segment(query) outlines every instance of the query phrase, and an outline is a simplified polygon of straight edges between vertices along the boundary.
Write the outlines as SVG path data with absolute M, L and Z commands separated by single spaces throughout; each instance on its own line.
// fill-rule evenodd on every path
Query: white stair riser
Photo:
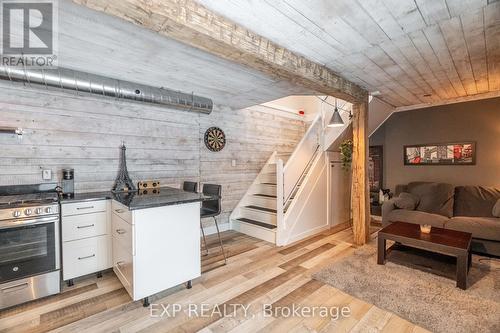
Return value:
M 263 173 L 276 173 L 276 164 L 274 163 L 270 163 L 272 164 L 268 164 L 263 167 L 262 172 Z
M 269 213 L 245 208 L 241 206 L 240 211 L 241 217 L 242 217 L 254 220 L 261 222 L 267 223 L 272 225 L 276 225 L 276 214 Z
M 253 185 L 252 192 L 258 194 L 263 194 L 276 196 L 276 185 L 254 184 L 256 185 Z
M 265 208 L 276 209 L 277 205 L 276 200 L 276 198 L 272 198 L 259 196 L 248 196 L 245 200 L 245 205 L 252 205 Z
M 259 177 L 259 182 L 262 183 L 276 183 L 277 181 L 277 177 L 275 173 L 267 173 L 265 174 L 261 174 Z
M 276 232 L 273 230 L 269 230 L 265 228 L 257 226 L 247 223 L 234 220 L 232 222 L 232 229 L 234 230 L 253 237 L 267 241 L 271 243 L 275 244 L 276 240 Z

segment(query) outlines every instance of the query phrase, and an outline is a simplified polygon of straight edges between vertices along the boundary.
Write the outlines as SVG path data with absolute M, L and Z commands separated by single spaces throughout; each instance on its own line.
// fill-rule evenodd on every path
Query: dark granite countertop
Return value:
M 138 194 L 138 192 L 125 192 L 111 193 L 112 199 L 116 200 L 127 207 L 131 210 L 151 208 L 172 205 L 196 202 L 199 202 L 211 198 L 200 193 L 194 193 L 171 187 L 159 187 L 160 193 L 156 194 Z
M 116 200 L 126 206 L 131 210 L 158 207 L 186 203 L 203 201 L 211 198 L 200 193 L 187 192 L 180 189 L 169 187 L 160 187 L 160 194 L 143 194 L 141 195 L 137 192 L 122 192 L 114 193 L 110 191 L 80 193 L 76 193 L 71 197 L 61 197 L 60 199 L 61 203 L 68 203 L 101 200 L 112 199 Z
M 60 199 L 61 203 L 67 203 L 78 202 L 91 201 L 102 200 L 111 199 L 112 197 L 112 192 L 110 191 L 103 191 L 101 192 L 76 193 L 71 197 L 67 197 L 61 196 Z

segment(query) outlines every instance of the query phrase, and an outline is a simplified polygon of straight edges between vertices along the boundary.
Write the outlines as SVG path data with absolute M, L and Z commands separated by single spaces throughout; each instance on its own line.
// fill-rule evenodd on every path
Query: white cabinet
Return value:
M 112 207 L 112 224 L 113 270 L 132 298 L 138 300 L 201 276 L 200 235 L 200 203 L 198 202 L 135 210 L 131 211 L 126 207 L 113 200 Z
M 102 212 L 78 215 L 70 216 L 63 216 L 64 227 L 62 229 L 62 238 L 65 242 L 74 240 L 78 240 L 86 238 L 108 234 L 108 212 Z
M 103 212 L 108 211 L 109 204 L 109 200 L 97 200 L 95 201 L 90 201 L 71 203 L 67 203 L 63 202 L 61 211 L 63 216 L 69 216 L 76 215 L 93 213 L 98 212 Z
M 84 239 L 76 240 L 64 243 L 63 244 L 63 279 L 67 280 L 106 269 L 110 267 L 109 262 L 109 256 L 110 252 L 108 247 L 109 243 L 109 236 L 105 235 Z
M 94 201 L 90 201 L 71 203 L 61 203 L 62 227 L 62 260 L 63 280 L 70 280 L 77 277 L 101 271 L 112 267 L 111 230 L 111 204 L 110 200 L 98 200 Z

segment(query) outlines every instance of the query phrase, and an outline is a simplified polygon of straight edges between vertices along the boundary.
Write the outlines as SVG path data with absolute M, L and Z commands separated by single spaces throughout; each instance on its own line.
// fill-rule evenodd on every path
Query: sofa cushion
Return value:
M 486 217 L 468 217 L 460 216 L 458 217 L 454 217 L 445 222 L 445 229 L 449 229 L 454 230 L 472 233 L 472 237 L 488 240 L 500 241 L 500 218 Z
M 500 217 L 500 199 L 498 199 L 492 210 L 492 215 L 495 217 Z
M 443 216 L 449 217 L 453 216 L 454 186 L 450 184 L 429 182 L 413 182 L 408 184 L 408 192 L 417 196 L 420 200 L 416 210 L 429 213 L 442 215 Z
M 396 209 L 387 214 L 387 220 L 391 222 L 404 222 L 416 224 L 427 224 L 431 225 L 435 227 L 443 227 L 445 222 L 450 219 L 441 215 L 428 213 L 419 211 L 413 211 L 401 209 Z
M 394 200 L 394 204 L 397 208 L 409 210 L 415 210 L 415 209 L 419 202 L 419 198 L 411 193 L 403 192 L 399 194 L 399 196 Z
M 493 217 L 492 211 L 495 204 L 500 198 L 500 190 L 492 187 L 476 186 L 456 186 L 455 191 L 454 216 L 488 217 Z

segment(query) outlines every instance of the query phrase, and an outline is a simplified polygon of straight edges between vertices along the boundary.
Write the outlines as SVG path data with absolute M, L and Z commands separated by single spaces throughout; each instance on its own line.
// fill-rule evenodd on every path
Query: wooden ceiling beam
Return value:
M 366 100 L 368 94 L 366 90 L 340 76 L 325 66 L 319 64 L 280 46 L 261 36 L 257 35 L 229 20 L 214 13 L 192 0 L 73 0 L 75 3 L 124 19 L 137 25 L 220 57 L 260 71 L 278 80 L 287 80 L 315 92 L 340 98 L 349 102 L 354 103 Z

